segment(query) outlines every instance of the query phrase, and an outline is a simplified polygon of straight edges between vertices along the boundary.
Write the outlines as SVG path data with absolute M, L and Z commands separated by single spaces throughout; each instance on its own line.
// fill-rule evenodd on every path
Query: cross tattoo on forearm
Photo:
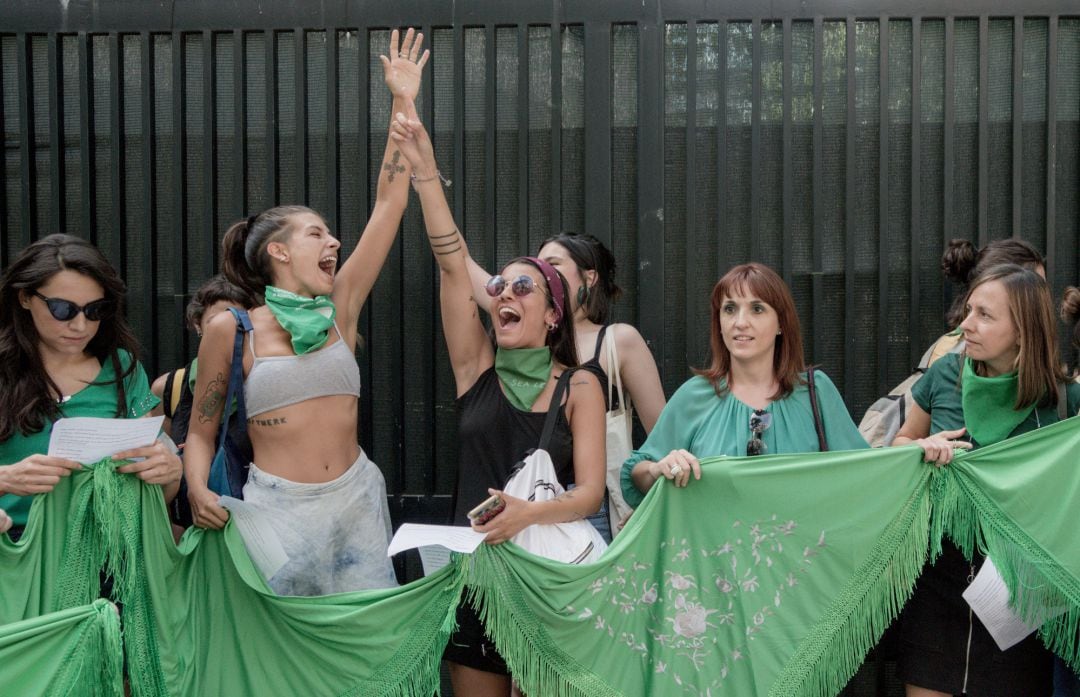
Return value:
M 384 163 L 383 169 L 388 172 L 388 181 L 393 182 L 396 174 L 401 173 L 405 171 L 405 167 L 399 163 L 401 155 L 400 151 L 394 151 L 391 162 Z

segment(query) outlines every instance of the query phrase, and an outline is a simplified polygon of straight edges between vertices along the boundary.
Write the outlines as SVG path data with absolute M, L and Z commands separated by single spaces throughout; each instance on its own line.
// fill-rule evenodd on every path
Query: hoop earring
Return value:
M 558 325 L 557 323 L 549 323 L 546 325 L 549 333 L 554 332 L 556 328 L 557 330 Z

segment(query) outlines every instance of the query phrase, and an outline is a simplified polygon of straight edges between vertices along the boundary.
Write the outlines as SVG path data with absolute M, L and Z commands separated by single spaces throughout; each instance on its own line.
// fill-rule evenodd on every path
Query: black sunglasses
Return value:
M 81 311 L 88 321 L 95 322 L 103 320 L 111 316 L 115 309 L 115 303 L 108 299 L 102 299 L 91 302 L 84 306 L 80 306 L 69 300 L 58 298 L 48 298 L 36 291 L 32 295 L 43 300 L 46 304 L 52 317 L 59 321 L 72 321 Z
M 751 433 L 751 437 L 746 446 L 746 456 L 755 456 L 765 454 L 768 450 L 766 445 L 762 439 L 762 433 L 771 426 L 772 414 L 765 411 L 765 410 L 759 409 L 753 412 L 750 417 L 749 425 Z
M 496 297 L 504 291 L 508 282 L 510 283 L 512 291 L 516 297 L 524 297 L 535 291 L 539 290 L 543 292 L 537 285 L 532 277 L 526 274 L 522 275 L 509 281 L 503 277 L 499 275 L 492 276 L 485 285 L 485 289 L 488 295 L 492 297 Z

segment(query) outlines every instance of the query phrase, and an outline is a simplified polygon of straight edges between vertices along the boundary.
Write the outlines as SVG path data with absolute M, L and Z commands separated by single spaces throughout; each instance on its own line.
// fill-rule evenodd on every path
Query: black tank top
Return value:
M 607 374 L 600 363 L 600 353 L 606 333 L 610 325 L 603 325 L 598 334 L 593 356 L 580 366 L 597 377 L 600 383 L 601 390 L 604 396 L 606 410 L 609 411 L 618 408 L 618 396 L 617 392 L 612 395 L 612 403 L 608 403 L 609 387 L 609 379 Z
M 453 525 L 468 525 L 467 512 L 487 498 L 489 487 L 502 489 L 515 465 L 539 445 L 547 412 L 522 412 L 509 403 L 500 386 L 495 370 L 492 366 L 482 374 L 468 391 L 458 399 L 460 455 L 456 489 Z M 572 436 L 563 405 L 558 405 L 557 419 L 547 449 L 552 459 L 558 481 L 565 487 L 574 482 Z

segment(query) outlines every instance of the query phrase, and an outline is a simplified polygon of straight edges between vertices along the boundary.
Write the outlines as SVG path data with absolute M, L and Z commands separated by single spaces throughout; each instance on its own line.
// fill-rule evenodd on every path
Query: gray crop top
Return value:
M 245 398 L 247 414 L 249 418 L 280 408 L 318 397 L 334 395 L 351 395 L 359 398 L 361 384 L 360 373 L 355 357 L 344 342 L 338 329 L 338 340 L 329 346 L 303 355 L 257 357 L 254 348 L 254 330 L 249 337 L 253 363 L 245 381 Z

